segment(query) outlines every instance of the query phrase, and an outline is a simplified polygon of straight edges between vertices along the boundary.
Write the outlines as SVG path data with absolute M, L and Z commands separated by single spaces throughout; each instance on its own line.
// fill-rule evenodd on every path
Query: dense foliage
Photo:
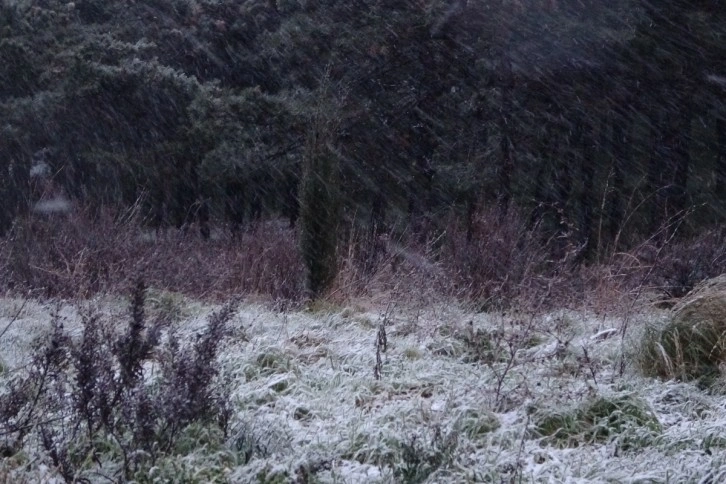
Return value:
M 554 251 L 575 252 L 581 260 L 629 246 L 654 234 L 667 239 L 677 220 L 698 206 L 687 226 L 694 232 L 722 221 L 726 191 L 726 10 L 717 2 L 670 0 L 656 3 L 642 0 L 592 1 L 425 0 L 421 1 L 233 0 L 44 1 L 11 0 L 0 6 L 0 159 L 1 233 L 50 189 L 37 175 L 46 170 L 53 186 L 79 205 L 122 211 L 138 203 L 149 224 L 182 226 L 197 220 L 206 236 L 210 220 L 244 225 L 248 220 L 283 215 L 295 222 L 311 115 L 326 92 L 334 91 L 337 105 L 322 122 L 335 128 L 325 146 L 340 172 L 334 189 L 344 193 L 342 218 L 349 227 L 362 222 L 377 231 L 407 229 L 434 239 L 453 218 L 471 233 L 472 216 L 484 207 L 520 211 L 557 243 Z

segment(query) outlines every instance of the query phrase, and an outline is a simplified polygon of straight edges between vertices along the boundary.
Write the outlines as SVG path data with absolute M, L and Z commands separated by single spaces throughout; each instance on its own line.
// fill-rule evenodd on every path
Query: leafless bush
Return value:
M 476 216 L 470 231 L 453 221 L 447 228 L 423 233 L 405 233 L 396 237 L 384 233 L 372 238 L 365 231 L 355 232 L 346 240 L 345 250 L 341 251 L 340 271 L 331 297 L 339 299 L 353 299 L 368 298 L 381 302 L 394 300 L 403 305 L 428 305 L 434 302 L 458 300 L 482 310 L 503 309 L 515 306 L 539 311 L 574 304 L 581 305 L 590 284 L 602 275 L 577 263 L 579 246 L 567 240 L 554 242 L 543 235 L 536 226 L 532 228 L 513 211 L 504 218 L 498 210 L 481 210 Z
M 104 470 L 104 476 L 111 480 L 132 480 L 138 472 L 146 472 L 160 458 L 172 452 L 183 431 L 192 424 L 217 426 L 226 434 L 229 421 L 228 394 L 224 382 L 220 380 L 216 352 L 227 333 L 226 325 L 234 313 L 234 306 L 228 305 L 210 317 L 208 326 L 192 344 L 183 344 L 171 336 L 162 344 L 160 323 L 147 323 L 144 310 L 145 286 L 139 281 L 133 291 L 130 320 L 124 331 L 119 332 L 115 321 L 103 321 L 96 313 L 83 316 L 83 331 L 78 341 L 74 341 L 66 334 L 58 317 L 53 318 L 50 335 L 38 344 L 29 367 L 18 372 L 7 385 L 8 390 L 0 397 L 0 434 L 5 438 L 4 453 L 10 456 L 37 441 L 65 482 L 79 482 L 102 470 L 101 455 L 108 453 L 121 457 L 122 465 L 117 469 Z M 152 376 L 153 367 L 159 370 Z
M 507 307 L 520 297 L 546 293 L 557 272 L 557 262 L 550 259 L 551 247 L 536 228 L 530 228 L 514 210 L 504 216 L 496 209 L 483 209 L 475 216 L 470 232 L 454 224 L 450 229 L 442 257 L 460 296 L 476 303 L 481 309 Z
M 483 209 L 475 216 L 469 231 L 455 222 L 437 232 L 392 234 L 361 227 L 341 239 L 337 279 L 327 297 L 334 300 L 396 301 L 402 305 L 425 304 L 444 299 L 458 299 L 482 309 L 528 306 L 543 309 L 584 303 L 605 306 L 623 305 L 623 298 L 637 298 L 639 293 L 659 291 L 668 298 L 681 297 L 700 280 L 726 272 L 726 247 L 722 242 L 723 230 L 712 230 L 690 241 L 675 242 L 673 237 L 657 246 L 650 238 L 630 251 L 611 254 L 606 260 L 588 264 L 578 260 L 578 245 L 567 240 L 549 240 L 512 210 L 504 216 L 496 209 Z M 296 231 L 277 221 L 259 222 L 230 237 L 218 229 L 210 240 L 203 240 L 195 231 L 171 229 L 155 232 L 144 228 L 141 219 L 132 211 L 121 215 L 102 210 L 93 212 L 81 208 L 64 214 L 31 214 L 17 221 L 7 236 L 0 240 L 0 283 L 6 290 L 31 291 L 37 296 L 85 297 L 98 292 L 120 292 L 127 281 L 142 273 L 149 286 L 209 300 L 224 300 L 232 296 L 253 295 L 287 304 L 304 301 L 304 268 L 299 254 Z
M 657 265 L 650 278 L 650 283 L 668 298 L 679 298 L 684 296 L 694 288 L 701 281 L 726 273 L 726 245 L 724 241 L 725 232 L 723 228 L 708 231 L 692 239 L 670 244 L 665 247 L 660 255 Z
M 126 281 L 143 273 L 148 285 L 197 297 L 217 300 L 245 294 L 256 294 L 273 300 L 298 301 L 303 297 L 303 270 L 297 249 L 294 231 L 276 223 L 260 224 L 233 240 L 223 235 L 206 242 L 191 231 L 171 229 L 163 234 L 144 230 L 140 220 L 132 214 L 121 217 L 106 213 L 93 217 L 86 211 L 79 210 L 62 216 L 33 216 L 17 221 L 12 231 L 0 244 L 0 282 L 9 290 L 31 290 L 44 297 L 84 297 L 97 292 L 122 290 Z
M 33 289 L 43 296 L 82 296 L 108 288 L 110 282 L 125 278 L 133 253 L 130 243 L 133 239 L 131 226 L 125 221 L 116 221 L 107 213 L 100 214 L 93 223 L 89 213 L 80 210 L 61 215 L 32 215 L 16 220 L 12 230 L 1 245 L 0 274 L 5 285 L 12 289 Z

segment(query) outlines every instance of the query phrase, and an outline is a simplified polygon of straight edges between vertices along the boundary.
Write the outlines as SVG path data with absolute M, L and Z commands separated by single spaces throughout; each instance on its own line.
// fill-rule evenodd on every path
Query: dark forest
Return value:
M 53 212 L 82 207 L 87 224 L 117 222 L 133 212 L 135 225 L 159 232 L 174 228 L 199 238 L 232 237 L 268 220 L 296 228 L 300 251 L 308 271 L 307 288 L 317 294 L 330 285 L 336 270 L 323 260 L 354 239 L 368 265 L 387 249 L 384 240 L 418 245 L 435 260 L 488 238 L 513 220 L 555 262 L 567 259 L 568 269 L 605 261 L 617 253 L 709 236 L 712 253 L 720 244 L 726 206 L 726 11 L 718 1 L 612 1 L 269 1 L 193 0 L 157 1 L 4 1 L 0 13 L 0 198 L 0 231 L 6 238 L 33 237 L 26 225 Z M 718 271 L 716 261 L 686 261 L 679 278 L 697 280 Z M 24 280 L 6 268 L 5 280 Z

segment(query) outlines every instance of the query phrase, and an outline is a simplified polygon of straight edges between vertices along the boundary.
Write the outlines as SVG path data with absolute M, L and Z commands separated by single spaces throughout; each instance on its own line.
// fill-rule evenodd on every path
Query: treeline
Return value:
M 71 200 L 93 209 L 139 207 L 147 224 L 159 227 L 197 223 L 207 236 L 209 223 L 227 222 L 239 227 L 255 219 L 284 216 L 294 223 L 298 215 L 303 173 L 325 165 L 340 197 L 340 216 L 345 228 L 361 226 L 373 232 L 403 230 L 434 239 L 453 219 L 474 238 L 472 224 L 477 211 L 496 206 L 503 217 L 516 208 L 566 251 L 575 248 L 579 260 L 626 248 L 655 234 L 665 241 L 678 226 L 694 233 L 722 222 L 726 204 L 726 8 L 714 1 L 572 0 L 521 2 L 502 0 L 349 1 L 175 0 L 104 1 L 5 1 L 0 8 L 0 232 L 6 233 L 39 195 L 37 173 L 44 170 Z M 305 159 L 321 153 L 331 162 L 320 164 Z

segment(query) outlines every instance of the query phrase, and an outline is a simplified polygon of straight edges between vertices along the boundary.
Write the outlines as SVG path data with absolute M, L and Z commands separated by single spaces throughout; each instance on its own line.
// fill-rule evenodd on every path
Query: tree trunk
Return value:
M 723 113 L 716 118 L 717 150 L 717 159 L 715 173 L 715 189 L 717 198 L 721 201 L 726 201 L 726 117 Z
M 594 138 L 593 127 L 587 120 L 580 120 L 576 129 L 580 130 L 580 171 L 583 182 L 583 186 L 580 198 L 580 204 L 582 211 L 581 226 L 580 230 L 581 234 L 581 243 L 584 245 L 580 253 L 579 260 L 588 260 L 592 258 L 595 253 L 596 245 L 596 236 L 594 218 L 597 204 L 597 200 L 595 196 L 595 176 L 597 163 L 594 159 Z
M 500 109 L 499 123 L 501 159 L 498 174 L 498 186 L 499 184 L 498 202 L 499 214 L 502 219 L 507 216 L 512 197 L 512 190 L 511 188 L 515 164 L 513 151 L 512 140 L 514 134 L 512 131 L 512 120 L 507 118 L 512 110 L 512 103 L 511 98 L 515 85 L 511 62 L 507 56 L 503 53 L 502 68 L 502 105 Z
M 630 143 L 630 121 L 621 116 L 611 118 L 612 126 L 610 145 L 612 156 L 610 179 L 610 187 L 607 210 L 609 239 L 612 243 L 611 251 L 617 251 L 621 242 L 619 239 L 625 215 L 624 196 L 625 168 L 630 161 L 631 150 Z

